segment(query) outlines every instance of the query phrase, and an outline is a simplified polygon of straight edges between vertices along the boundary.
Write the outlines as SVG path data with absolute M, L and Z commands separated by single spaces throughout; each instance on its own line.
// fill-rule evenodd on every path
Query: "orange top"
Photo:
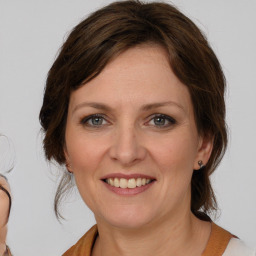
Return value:
M 233 236 L 229 232 L 225 230 L 213 223 L 212 224 L 212 228 L 210 237 L 206 247 L 202 255 L 203 256 L 221 256 L 224 252 L 230 240 Z M 98 234 L 97 226 L 95 224 L 80 240 L 65 253 L 61 256 L 91 256 L 91 252 L 96 239 Z
M 212 222 L 212 228 L 209 240 L 203 253 L 202 256 L 222 256 L 231 238 L 234 237 L 232 234 L 220 227 Z
M 95 241 L 98 234 L 97 225 L 94 225 L 82 238 L 66 252 L 61 256 L 90 256 Z

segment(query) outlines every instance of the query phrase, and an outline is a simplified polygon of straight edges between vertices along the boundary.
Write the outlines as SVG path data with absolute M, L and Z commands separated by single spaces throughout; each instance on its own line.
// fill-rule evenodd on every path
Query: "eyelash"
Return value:
M 153 114 L 155 115 L 151 115 L 149 120 L 146 124 L 149 126 L 151 126 L 149 123 L 152 121 L 156 120 L 157 118 L 164 119 L 164 122 L 168 121 L 168 124 L 161 125 L 159 126 L 154 123 L 153 127 L 154 126 L 159 129 L 159 128 L 161 129 L 168 128 L 173 125 L 176 124 L 176 120 L 173 118 L 167 115 L 161 114 Z M 82 125 L 94 128 L 100 128 L 107 124 L 103 124 L 101 123 L 98 125 L 90 124 L 88 123 L 94 119 L 92 118 L 98 118 L 102 120 L 102 122 L 108 122 L 106 119 L 104 114 L 95 114 L 82 118 L 80 122 Z
M 85 126 L 93 127 L 95 128 L 99 128 L 103 125 L 102 124 L 98 125 L 89 124 L 89 121 L 93 119 L 94 118 L 98 118 L 103 120 L 103 122 L 107 120 L 106 119 L 103 114 L 92 114 L 94 115 L 90 115 L 81 119 L 80 123 Z
M 173 118 L 167 115 L 161 114 L 153 114 L 155 115 L 151 116 L 151 118 L 148 123 L 152 121 L 158 119 L 156 118 L 164 119 L 164 123 L 166 121 L 168 122 L 167 126 L 166 124 L 162 126 L 163 125 L 159 126 L 158 127 L 155 123 L 154 125 L 155 127 L 159 129 L 159 128 L 161 129 L 168 128 L 173 125 L 176 124 L 176 120 Z

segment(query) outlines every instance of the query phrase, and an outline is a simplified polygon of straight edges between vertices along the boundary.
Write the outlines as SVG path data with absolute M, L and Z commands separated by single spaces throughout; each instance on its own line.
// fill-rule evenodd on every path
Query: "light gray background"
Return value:
M 96 0 L 92 1 L 86 0 L 0 0 L 0 133 L 6 134 L 10 138 L 15 149 L 15 166 L 12 173 L 8 174 L 13 194 L 13 209 L 10 220 L 8 241 L 15 256 L 49 256 L 60 255 L 76 241 L 94 222 L 93 215 L 84 205 L 79 198 L 78 193 L 74 193 L 63 207 L 63 212 L 67 220 L 60 225 L 55 218 L 53 211 L 53 199 L 56 188 L 57 168 L 53 166 L 49 166 L 44 159 L 41 143 L 40 126 L 38 120 L 38 114 L 41 106 L 44 86 L 47 73 L 56 55 L 57 51 L 63 42 L 71 28 L 89 13 L 112 1 Z M 221 62 L 228 81 L 227 102 L 227 120 L 230 130 L 230 142 L 228 150 L 222 163 L 213 177 L 213 181 L 221 211 L 221 215 L 216 222 L 231 231 L 252 246 L 256 247 L 256 169 L 255 165 L 256 151 L 256 110 L 256 77 L 255 73 L 256 63 L 256 28 L 256 0 L 250 0 L 186 0 L 176 0 L 172 1 L 204 31 Z M 11 147 L 9 157 L 14 154 Z M 6 143 L 1 143 L 2 147 L 7 147 Z M 4 160 L 9 163 L 12 159 Z

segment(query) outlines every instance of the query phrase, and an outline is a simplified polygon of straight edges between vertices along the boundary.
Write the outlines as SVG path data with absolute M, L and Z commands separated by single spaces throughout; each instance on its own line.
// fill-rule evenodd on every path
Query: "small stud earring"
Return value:
M 204 165 L 202 160 L 199 160 L 198 162 L 199 168 L 200 166 L 199 170 L 200 170 L 205 167 L 204 166 Z

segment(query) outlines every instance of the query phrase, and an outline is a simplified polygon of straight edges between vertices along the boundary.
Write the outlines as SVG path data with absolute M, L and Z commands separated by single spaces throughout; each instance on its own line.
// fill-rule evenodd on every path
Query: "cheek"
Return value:
M 154 151 L 152 153 L 154 159 L 158 166 L 159 170 L 159 178 L 161 182 L 163 200 L 167 200 L 168 204 L 171 206 L 177 205 L 185 200 L 189 200 L 190 196 L 191 186 L 190 187 L 193 170 L 194 160 L 196 153 L 196 149 L 195 144 L 192 139 L 187 137 L 184 133 L 183 136 L 174 136 L 158 144 L 158 146 L 154 147 Z
M 6 225 L 8 216 L 9 206 L 9 198 L 7 196 L 4 191 L 0 190 L 0 229 Z
M 162 187 L 163 193 L 170 202 L 170 198 L 176 202 L 175 200 L 179 201 L 187 197 L 188 193 L 190 193 L 190 186 L 193 170 L 194 162 L 197 152 L 196 136 L 195 136 L 186 129 L 180 131 L 174 132 L 169 136 L 159 140 L 157 144 L 152 148 L 152 155 L 159 168 L 159 177 L 162 182 Z
M 94 204 L 98 184 L 99 174 L 97 171 L 100 167 L 104 153 L 104 148 L 100 145 L 104 145 L 103 143 L 99 143 L 99 139 L 91 138 L 88 136 L 85 137 L 83 133 L 75 134 L 67 131 L 66 136 L 66 143 L 68 155 L 70 162 L 72 171 L 74 175 L 75 181 L 80 194 L 84 201 L 90 209 L 95 210 L 94 208 L 95 204 Z
M 68 157 L 71 165 L 73 169 L 74 173 L 79 172 L 90 172 L 94 170 L 100 163 L 105 150 L 105 145 L 99 137 L 93 136 L 87 136 L 82 132 L 76 132 L 67 129 L 66 134 L 66 144 Z
M 156 162 L 164 168 L 162 169 L 166 171 L 171 170 L 176 170 L 180 172 L 187 170 L 192 171 L 193 170 L 194 162 L 197 152 L 197 147 L 194 139 L 190 136 L 186 135 L 186 133 L 182 133 L 181 135 L 177 134 L 172 134 L 174 135 L 161 139 L 163 140 L 158 140 L 158 143 L 151 147 L 152 156 L 154 157 Z

